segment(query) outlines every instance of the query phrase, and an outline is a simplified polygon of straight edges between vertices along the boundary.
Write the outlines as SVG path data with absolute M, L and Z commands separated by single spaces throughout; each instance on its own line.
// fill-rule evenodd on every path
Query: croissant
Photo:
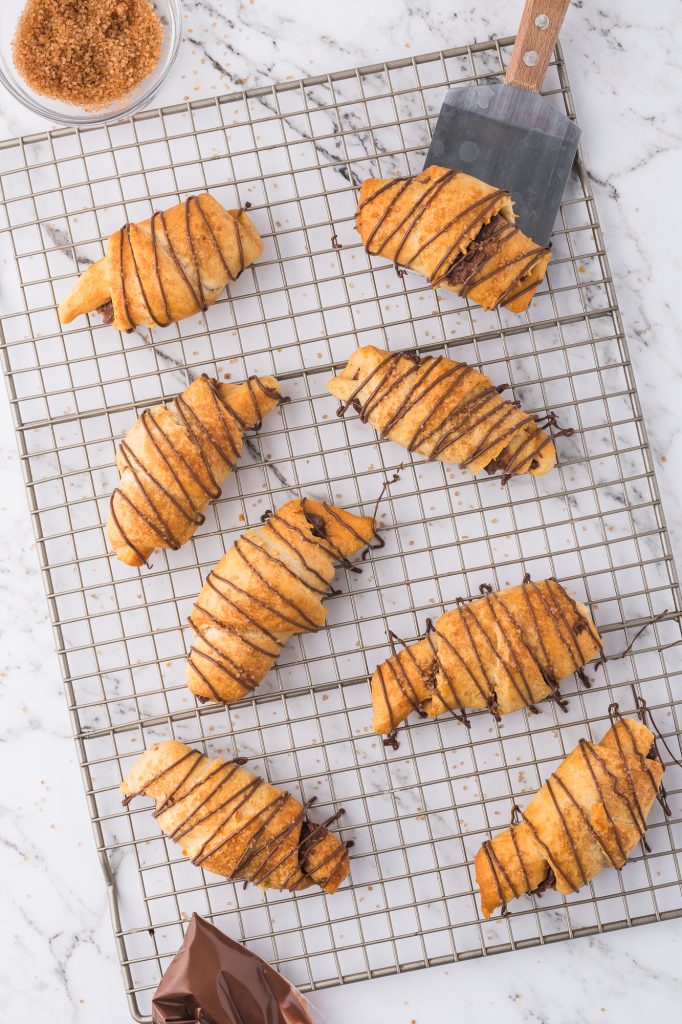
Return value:
M 483 845 L 476 855 L 475 868 L 483 915 L 487 920 L 496 908 L 503 907 L 514 897 L 551 887 L 564 894 L 576 892 L 606 867 L 621 868 L 646 829 L 646 819 L 660 786 L 664 769 L 656 755 L 652 756 L 653 733 L 637 719 L 620 718 L 597 745 L 583 739 L 565 759 L 529 803 L 519 822 Z
M 261 255 L 263 247 L 258 231 L 243 210 L 226 210 L 209 193 L 203 193 L 136 224 L 127 224 L 109 237 L 106 256 L 89 267 L 58 307 L 60 322 L 67 324 L 80 314 L 99 309 L 117 330 L 130 331 L 137 325 L 163 327 L 206 309 L 216 301 L 224 288 Z
M 496 718 L 525 706 L 534 711 L 537 702 L 553 695 L 559 699 L 559 682 L 564 677 L 583 668 L 601 649 L 600 637 L 585 606 L 574 601 L 554 578 L 537 582 L 525 581 L 522 585 L 495 593 L 490 586 L 481 587 L 482 597 L 471 601 L 461 600 L 455 609 L 442 614 L 423 640 L 405 647 L 375 669 L 371 683 L 374 732 L 394 736 L 398 726 L 413 710 L 433 718 L 447 711 L 487 707 Z
M 326 828 L 339 817 L 338 813 L 319 826 L 309 821 L 308 812 L 313 800 L 304 804 L 245 769 L 243 759 L 228 761 L 218 758 L 212 760 L 175 739 L 153 744 L 142 754 L 120 786 L 126 804 L 139 795 L 151 796 L 157 801 L 154 815 L 164 833 L 183 847 L 183 851 L 195 865 L 231 879 L 249 881 L 262 889 L 271 888 L 293 891 L 304 890 L 316 882 L 326 893 L 334 893 L 349 872 L 349 859 L 346 845 Z
M 131 567 L 145 564 L 156 548 L 177 549 L 190 539 L 204 519 L 204 512 L 210 501 L 219 496 L 221 486 L 236 464 L 247 428 L 259 426 L 263 417 L 282 399 L 278 382 L 272 377 L 252 377 L 242 384 L 220 383 L 204 375 L 194 381 L 169 405 L 161 404 L 145 411 L 123 439 L 117 453 L 120 481 L 111 498 L 107 530 L 108 538 L 118 558 Z
M 535 418 L 501 396 L 500 391 L 488 378 L 470 366 L 440 356 L 421 358 L 412 354 L 387 352 L 373 346 L 357 348 L 340 374 L 327 383 L 329 391 L 342 402 L 338 413 L 343 416 L 351 405 L 358 411 L 362 421 L 371 423 L 380 434 L 429 459 L 455 463 L 473 473 L 502 471 L 504 483 L 515 474 L 544 475 L 556 465 L 556 451 L 551 435 L 541 428 Z
M 202 700 L 230 702 L 250 694 L 267 674 L 289 637 L 321 628 L 327 619 L 323 599 L 333 593 L 331 586 L 336 563 L 348 564 L 348 558 L 366 546 L 375 536 L 375 519 L 357 516 L 328 504 L 305 498 L 288 502 L 268 518 L 263 526 L 243 533 L 210 573 L 198 597 L 189 620 L 195 637 L 187 662 L 187 682 L 190 690 Z
M 431 165 L 415 176 L 386 179 L 371 178 L 363 181 L 356 218 L 356 226 L 367 252 L 392 260 L 395 266 L 407 267 L 425 276 L 433 287 L 441 287 L 472 299 L 486 309 L 494 309 L 501 305 L 516 313 L 526 309 L 543 277 L 550 259 L 550 249 L 536 244 L 514 226 L 513 204 L 509 192 L 491 186 L 462 172 Z

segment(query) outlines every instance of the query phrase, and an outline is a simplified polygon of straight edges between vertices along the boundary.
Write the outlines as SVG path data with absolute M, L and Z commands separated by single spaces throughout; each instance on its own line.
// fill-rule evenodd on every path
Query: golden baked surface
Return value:
M 390 353 L 373 345 L 357 348 L 340 374 L 328 382 L 328 390 L 342 402 L 338 413 L 343 416 L 350 406 L 356 408 L 363 422 L 369 422 L 381 435 L 429 459 L 454 463 L 474 474 L 501 470 L 504 483 L 510 476 L 528 473 L 538 476 L 548 472 L 556 465 L 556 450 L 550 433 L 540 427 L 535 417 L 505 399 L 489 378 L 472 367 L 441 356 L 420 358 L 410 353 Z
M 431 165 L 418 174 L 407 178 L 381 179 L 371 178 L 363 181 L 356 218 L 356 226 L 367 252 L 392 260 L 396 266 L 409 268 L 426 277 L 433 287 L 442 287 L 468 297 L 488 310 L 503 305 L 514 313 L 526 309 L 545 273 L 550 259 L 550 248 L 537 245 L 514 226 L 513 206 L 509 193 L 500 188 L 495 188 L 463 172 Z
M 307 817 L 312 801 L 305 805 L 247 770 L 240 759 L 228 761 L 218 758 L 212 760 L 177 740 L 168 740 L 154 745 L 143 753 L 121 785 L 125 803 L 140 795 L 152 796 L 156 802 L 155 816 L 162 831 L 181 846 L 185 855 L 196 865 L 231 879 L 248 881 L 260 887 L 296 891 L 317 884 L 328 893 L 334 893 L 348 873 L 349 861 L 346 845 L 326 828 L 337 815 L 323 825 L 314 825 Z
M 476 878 L 480 890 L 482 914 L 485 918 L 514 898 L 548 884 L 563 894 L 574 893 L 606 867 L 621 868 L 645 832 L 647 816 L 657 795 L 663 775 L 663 764 L 651 753 L 654 735 L 641 721 L 619 717 L 598 745 L 583 739 L 558 767 L 520 815 L 520 821 L 482 845 L 475 859 Z
M 117 330 L 128 331 L 139 325 L 163 327 L 204 310 L 215 302 L 225 287 L 261 255 L 264 246 L 256 229 L 244 210 L 226 210 L 208 193 L 201 193 L 140 223 L 126 225 L 109 237 L 106 256 L 88 268 L 59 306 L 58 313 L 62 324 L 68 324 L 78 315 L 104 307 L 105 314 Z
M 177 549 L 189 540 L 204 519 L 204 513 L 210 501 L 218 497 L 222 485 L 232 471 L 240 454 L 246 429 L 259 427 L 263 417 L 282 400 L 278 382 L 272 377 L 252 377 L 242 384 L 224 383 L 203 376 L 192 382 L 173 402 L 146 410 L 123 439 L 116 455 L 120 481 L 111 498 L 107 530 L 108 538 L 118 558 L 130 566 L 146 564 L 153 551 L 162 548 Z
M 374 518 L 357 516 L 327 503 L 306 498 L 290 501 L 268 517 L 262 526 L 244 533 L 211 571 L 197 599 L 189 621 L 196 637 L 187 660 L 187 680 L 190 690 L 202 700 L 229 702 L 247 697 L 267 674 L 285 643 L 294 635 L 319 629 L 325 624 L 327 612 L 322 600 L 330 595 L 336 567 L 366 547 L 375 535 Z
M 601 650 L 601 640 L 587 608 L 573 600 L 556 580 L 528 581 L 519 586 L 497 592 L 485 586 L 479 599 L 460 602 L 457 607 L 441 615 L 423 640 L 404 647 L 376 669 L 371 681 L 374 732 L 391 735 L 414 710 L 433 718 L 449 710 L 453 712 L 487 708 L 496 718 L 523 707 L 534 708 L 535 704 L 553 695 L 559 701 L 559 683 L 564 677 L 583 668 Z

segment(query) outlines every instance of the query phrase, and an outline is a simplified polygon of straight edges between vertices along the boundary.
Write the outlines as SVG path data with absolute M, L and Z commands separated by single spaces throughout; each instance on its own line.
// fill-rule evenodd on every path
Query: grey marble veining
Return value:
M 5 396 L 0 411 L 0 499 L 4 527 L 0 541 L 3 647 L 0 696 L 0 769 L 6 782 L 1 799 L 0 870 L 4 882 L 1 984 L 7 1016 L 108 1023 L 128 1019 L 112 938 L 105 890 L 93 846 L 38 567 Z M 643 6 L 635 0 L 608 0 L 598 6 L 582 0 L 571 6 L 562 38 L 583 138 L 583 150 L 598 202 L 673 545 L 682 552 L 682 416 L 679 399 L 682 371 L 678 299 L 682 268 L 670 192 L 682 173 L 680 115 L 682 24 L 677 0 Z M 682 985 L 679 921 L 472 962 L 318 994 L 314 999 L 332 1024 L 350 1019 L 407 1024 L 474 1017 L 478 1021 L 586 1022 L 676 1019 Z M 158 98 L 160 104 L 420 53 L 513 32 L 521 4 L 517 0 L 482 6 L 379 0 L 372 5 L 356 0 L 340 5 L 262 0 L 243 2 L 186 2 L 185 39 L 176 72 Z M 6 137 L 44 126 L 1 95 L 0 131 Z

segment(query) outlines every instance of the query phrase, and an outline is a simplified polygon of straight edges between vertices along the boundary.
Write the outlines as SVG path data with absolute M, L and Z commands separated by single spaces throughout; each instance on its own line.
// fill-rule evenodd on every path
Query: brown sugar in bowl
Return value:
M 129 115 L 147 104 L 167 78 L 177 56 L 181 40 L 182 0 L 2 0 L 0 7 L 0 82 L 24 105 L 52 121 L 75 125 L 102 124 Z
M 13 43 L 14 60 L 19 73 L 33 90 L 43 95 L 94 110 L 99 109 L 124 96 L 141 83 L 154 69 L 160 60 L 163 29 L 157 13 L 149 0 L 28 0 L 19 20 Z

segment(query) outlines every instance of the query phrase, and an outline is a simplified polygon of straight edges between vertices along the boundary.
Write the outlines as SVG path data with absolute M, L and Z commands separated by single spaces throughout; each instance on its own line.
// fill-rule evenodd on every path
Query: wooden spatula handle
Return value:
M 559 34 L 570 0 L 526 0 L 524 9 L 516 40 L 505 77 L 504 83 L 538 93 L 544 80 L 553 49 Z

